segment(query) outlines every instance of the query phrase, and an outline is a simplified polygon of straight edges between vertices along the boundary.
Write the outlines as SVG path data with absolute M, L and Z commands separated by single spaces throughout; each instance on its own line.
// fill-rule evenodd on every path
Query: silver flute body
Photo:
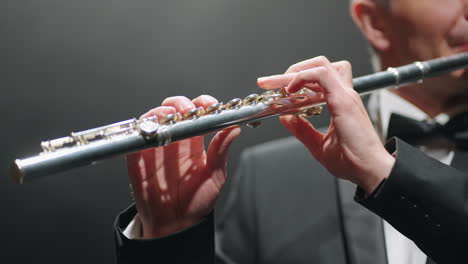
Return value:
M 320 113 L 321 107 L 325 101 L 324 96 L 305 89 L 293 94 L 286 94 L 283 89 L 266 92 L 260 95 L 252 94 L 243 99 L 236 98 L 224 104 L 220 102 L 205 109 L 197 108 L 184 114 L 171 114 L 159 120 L 155 117 L 128 120 L 71 134 L 65 137 L 42 142 L 43 151 L 35 156 L 23 159 L 16 159 L 12 165 L 12 175 L 17 183 L 21 183 L 51 174 L 68 170 L 77 167 L 89 165 L 104 159 L 153 147 L 165 146 L 172 142 L 196 136 L 209 134 L 232 126 L 246 124 L 252 126 L 257 126 L 261 120 L 287 114 L 315 115 Z M 464 68 L 468 68 L 468 52 L 426 61 L 419 62 L 360 77 L 353 79 L 353 86 L 358 93 L 363 94 L 382 88 L 397 87 L 417 82 L 421 82 L 424 78 L 428 78 Z

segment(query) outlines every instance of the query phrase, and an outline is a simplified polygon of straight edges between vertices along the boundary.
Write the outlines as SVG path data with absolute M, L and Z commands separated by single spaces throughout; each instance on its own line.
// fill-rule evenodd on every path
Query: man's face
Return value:
M 390 6 L 391 48 L 391 54 L 398 58 L 398 63 L 403 64 L 409 63 L 420 60 L 425 60 L 461 52 L 468 51 L 468 0 L 425 0 L 421 1 L 411 0 L 387 0 L 392 1 Z

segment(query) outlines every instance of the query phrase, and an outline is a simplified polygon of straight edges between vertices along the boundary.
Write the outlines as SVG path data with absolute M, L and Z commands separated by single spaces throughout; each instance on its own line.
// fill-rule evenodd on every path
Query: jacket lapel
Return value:
M 468 153 L 467 151 L 463 151 L 457 150 L 455 153 L 454 157 L 452 161 L 451 166 L 463 172 L 468 173 Z
M 341 210 L 343 230 L 348 258 L 351 264 L 386 264 L 387 260 L 382 219 L 354 201 L 354 194 L 357 186 L 346 180 L 337 179 L 337 183 L 339 209 Z

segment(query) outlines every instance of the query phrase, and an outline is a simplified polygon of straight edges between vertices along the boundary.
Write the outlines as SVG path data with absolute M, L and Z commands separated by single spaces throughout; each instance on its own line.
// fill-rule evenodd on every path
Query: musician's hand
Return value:
M 127 164 L 137 209 L 143 225 L 143 237 L 148 238 L 160 237 L 180 230 L 197 223 L 213 209 L 217 197 L 226 179 L 226 172 L 225 168 L 229 146 L 240 133 L 240 128 L 230 128 L 217 133 L 211 142 L 206 153 L 204 146 L 204 137 L 200 136 L 172 143 L 166 147 L 155 148 L 133 153 L 127 156 Z M 161 107 L 154 108 L 142 116 L 146 117 L 156 115 L 159 119 L 169 114 L 177 112 L 184 113 L 196 107 L 207 107 L 218 102 L 213 97 L 204 95 L 197 98 L 192 101 L 182 96 L 166 98 Z
M 295 64 L 290 67 L 285 74 L 260 78 L 257 85 L 266 89 L 285 87 L 290 94 L 304 87 L 320 93 L 324 93 L 328 108 L 333 119 L 327 133 L 323 134 L 316 130 L 306 119 L 290 115 L 281 117 L 281 121 L 285 127 L 303 143 L 318 161 L 322 163 L 331 173 L 340 178 L 347 179 L 361 186 L 367 193 L 371 193 L 385 177 L 389 175 L 394 163 L 394 159 L 384 148 L 372 125 L 359 94 L 353 90 L 351 64 L 345 61 L 331 63 L 324 57 L 318 57 Z

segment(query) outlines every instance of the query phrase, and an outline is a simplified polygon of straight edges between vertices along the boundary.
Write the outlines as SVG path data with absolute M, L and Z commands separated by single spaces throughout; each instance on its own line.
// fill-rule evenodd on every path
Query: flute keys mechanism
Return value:
M 245 105 L 253 105 L 257 104 L 260 98 L 261 97 L 257 94 L 251 94 L 244 98 L 243 103 Z
M 56 150 L 57 149 L 63 148 L 65 147 L 74 145 L 74 139 L 71 137 L 67 136 L 65 137 L 59 138 L 47 141 L 43 141 L 41 144 L 41 148 L 42 147 L 44 152 L 51 152 Z
M 284 97 L 284 95 L 275 90 L 268 90 L 260 95 L 259 103 L 260 102 L 268 104 L 277 99 Z
M 311 107 L 303 109 L 297 113 L 297 115 L 305 117 L 317 116 L 321 114 L 323 109 L 322 106 L 314 106 L 316 107 Z
M 170 114 L 160 120 L 159 122 L 161 125 L 166 124 L 171 124 L 179 121 L 182 120 L 182 115 L 180 113 L 176 113 L 174 114 Z
M 237 109 L 241 107 L 243 100 L 239 98 L 236 98 L 231 100 L 227 103 L 226 103 L 224 107 L 227 109 Z
M 223 103 L 217 103 L 215 104 L 214 104 L 210 106 L 205 110 L 205 114 L 217 113 L 221 111 L 223 108 Z
M 309 96 L 309 91 L 305 90 L 289 94 L 285 88 L 274 90 L 268 90 L 259 95 L 250 95 L 242 99 L 236 98 L 225 104 L 221 103 L 214 104 L 205 109 L 194 109 L 183 116 L 179 113 L 170 114 L 159 120 L 155 117 L 151 117 L 139 119 L 131 119 L 99 127 L 73 133 L 67 136 L 42 142 L 43 153 L 24 159 L 16 159 L 12 165 L 12 174 L 18 183 L 22 183 L 25 176 L 27 180 L 46 175 L 93 163 L 99 160 L 113 156 L 158 146 L 165 146 L 173 142 L 202 134 L 214 132 L 227 126 L 247 124 L 252 127 L 258 126 L 261 120 L 285 114 L 296 114 L 300 116 L 311 116 L 320 114 L 322 108 L 317 104 L 313 104 L 316 98 L 320 104 L 323 97 Z M 414 83 L 420 79 L 427 78 L 464 68 L 468 68 L 468 52 L 436 59 L 388 69 L 387 71 L 364 76 L 352 79 L 354 88 L 360 95 L 378 89 Z M 191 119 L 183 123 L 184 119 Z
M 196 119 L 196 118 L 205 114 L 205 110 L 201 107 L 200 107 L 193 109 L 187 112 L 183 115 L 183 119 L 185 120 L 190 119 Z
M 276 93 L 275 90 L 268 90 L 266 91 L 259 96 L 262 98 L 266 98 L 264 97 L 270 96 Z
M 143 119 L 138 124 L 138 129 L 141 135 L 145 136 L 147 138 L 153 138 L 157 133 L 159 126 L 159 122 L 158 124 L 157 119 L 153 120 Z
M 245 125 L 249 127 L 251 128 L 255 128 L 259 127 L 262 123 L 261 121 L 254 121 L 256 122 L 252 122 Z
M 142 121 L 149 121 L 156 122 L 157 124 L 158 120 L 157 116 L 148 116 L 150 117 L 146 117 L 141 120 Z
M 289 94 L 284 87 L 280 89 L 276 92 L 279 94 L 283 97 L 287 97 Z

